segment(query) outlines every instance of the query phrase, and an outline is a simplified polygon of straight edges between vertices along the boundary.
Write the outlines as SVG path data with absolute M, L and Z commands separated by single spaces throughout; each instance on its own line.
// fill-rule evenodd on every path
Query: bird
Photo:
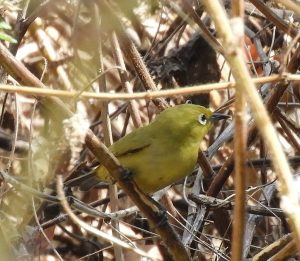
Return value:
M 196 164 L 201 141 L 217 121 L 230 118 L 230 116 L 221 113 L 213 112 L 209 109 L 199 105 L 189 104 L 181 104 L 166 109 L 162 112 L 148 125 L 134 130 L 114 143 L 109 147 L 109 151 L 114 154 L 124 168 L 130 171 L 135 182 L 142 191 L 147 194 L 152 194 L 174 183 L 191 174 Z M 101 181 L 106 181 L 115 182 L 103 165 L 99 165 L 96 169 L 91 182 L 86 180 L 82 187 L 89 187 L 89 183 L 94 184 Z

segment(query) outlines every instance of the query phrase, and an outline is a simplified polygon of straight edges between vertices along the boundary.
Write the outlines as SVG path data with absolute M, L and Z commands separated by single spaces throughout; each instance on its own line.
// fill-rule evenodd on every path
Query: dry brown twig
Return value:
M 232 261 L 238 261 L 242 259 L 243 252 L 245 224 L 245 216 L 246 195 L 245 191 L 246 181 L 246 175 L 245 171 L 246 163 L 247 133 L 246 106 L 246 97 L 244 91 L 236 85 L 235 106 L 235 122 L 234 145 L 235 169 L 234 177 L 235 181 L 235 189 L 236 193 L 235 202 L 235 207 L 233 213 L 232 251 Z M 244 41 L 244 0 L 232 0 L 232 13 L 231 24 L 233 32 L 235 36 L 232 48 L 242 50 Z
M 242 58 L 242 54 L 240 49 L 232 49 L 232 45 L 236 42 L 229 21 L 225 12 L 219 2 L 205 0 L 203 2 L 208 12 L 214 21 L 215 25 L 226 51 L 225 55 L 229 64 L 230 64 L 235 80 L 239 82 L 239 86 L 245 94 L 248 99 L 249 104 L 254 113 L 253 116 L 262 135 L 270 151 L 276 173 L 280 182 L 280 186 L 279 190 L 281 195 L 282 207 L 290 218 L 290 223 L 295 233 L 297 241 L 297 245 L 300 251 L 300 221 L 297 217 L 300 215 L 300 209 L 297 192 L 293 188 L 294 180 L 284 153 L 280 144 L 275 130 L 272 124 L 265 108 L 257 92 L 249 74 L 247 67 Z
M 107 168 L 114 179 L 119 181 L 120 186 L 125 190 L 132 200 L 140 209 L 153 225 L 158 233 L 164 241 L 169 251 L 175 257 L 181 258 L 181 260 L 190 260 L 185 249 L 174 231 L 167 222 L 163 227 L 158 225 L 161 221 L 159 216 L 156 214 L 160 211 L 143 192 L 139 190 L 133 182 L 127 181 L 127 182 L 121 179 L 122 174 L 127 171 L 120 165 L 118 161 L 108 150 L 93 133 L 92 131 L 88 131 L 85 140 L 87 146 L 101 163 Z M 14 56 L 10 53 L 4 45 L 0 43 L 0 58 L 1 64 L 9 74 L 16 78 L 21 83 L 42 88 L 46 88 L 46 86 L 41 82 L 20 62 L 16 60 Z M 38 99 L 42 105 L 52 118 L 54 121 L 59 122 L 65 118 L 70 118 L 73 114 L 65 105 L 61 100 L 53 97 Z M 138 63 L 142 62 L 140 59 Z M 129 43 L 133 46 L 132 42 Z
M 3 84 L 0 84 L 0 90 L 11 93 L 17 93 L 25 95 L 39 96 L 44 97 L 50 97 L 71 98 L 77 97 L 78 99 L 83 98 L 88 98 L 97 99 L 103 101 L 110 101 L 121 100 L 125 101 L 136 100 L 151 100 L 155 98 L 160 98 L 176 96 L 181 95 L 185 96 L 208 92 L 212 90 L 224 90 L 233 88 L 237 87 L 235 82 L 221 82 L 219 83 L 211 83 L 207 84 L 199 85 L 177 89 L 172 89 L 152 91 L 133 93 L 111 93 L 101 92 L 97 93 L 91 92 L 71 91 L 57 90 L 50 89 L 45 87 L 41 89 L 41 88 L 32 87 L 26 86 L 15 86 Z M 296 74 L 285 74 L 279 75 L 275 75 L 253 78 L 252 79 L 253 83 L 258 84 L 269 83 L 283 81 L 300 81 L 300 76 Z
M 155 258 L 151 256 L 145 252 L 137 248 L 132 247 L 132 246 L 124 242 L 120 239 L 105 233 L 89 225 L 83 221 L 78 218 L 72 211 L 65 197 L 63 189 L 63 179 L 61 175 L 60 175 L 58 176 L 57 177 L 57 190 L 60 201 L 63 207 L 68 214 L 70 218 L 82 228 L 98 237 L 103 238 L 116 244 L 125 248 L 127 248 L 137 253 L 142 256 L 146 257 L 152 260 L 161 260 Z

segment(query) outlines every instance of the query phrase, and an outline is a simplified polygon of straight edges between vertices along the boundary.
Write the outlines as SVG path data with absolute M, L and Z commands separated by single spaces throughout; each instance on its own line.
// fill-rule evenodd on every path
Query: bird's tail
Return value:
M 88 173 L 81 175 L 75 178 L 69 180 L 65 182 L 65 185 L 68 187 L 73 187 L 77 186 L 79 187 L 81 191 L 88 191 L 97 186 L 101 184 L 102 185 L 107 184 L 109 183 L 102 180 L 98 178 L 96 174 L 96 170 L 94 169 Z

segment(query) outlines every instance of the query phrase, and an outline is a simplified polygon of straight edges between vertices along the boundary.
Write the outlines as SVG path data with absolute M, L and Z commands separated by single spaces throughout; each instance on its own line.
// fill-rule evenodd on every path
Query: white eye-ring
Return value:
M 206 125 L 207 121 L 207 119 L 206 115 L 202 114 L 200 114 L 198 118 L 199 123 L 202 125 Z

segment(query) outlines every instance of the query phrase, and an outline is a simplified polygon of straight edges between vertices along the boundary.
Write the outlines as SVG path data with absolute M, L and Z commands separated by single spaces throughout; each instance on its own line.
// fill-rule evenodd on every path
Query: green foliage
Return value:
M 0 21 L 0 40 L 2 40 L 12 43 L 17 43 L 17 40 L 15 39 L 4 31 L 7 30 L 12 30 L 12 28 L 9 24 L 4 21 Z

